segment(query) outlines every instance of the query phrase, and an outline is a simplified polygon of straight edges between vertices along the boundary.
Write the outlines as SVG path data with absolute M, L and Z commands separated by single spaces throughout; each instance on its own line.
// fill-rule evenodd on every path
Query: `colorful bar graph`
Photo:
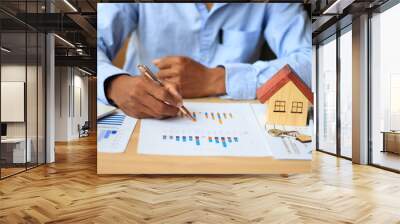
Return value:
M 236 142 L 240 142 L 238 137 L 224 136 L 189 136 L 181 135 L 183 136 L 175 135 L 177 136 L 169 135 L 162 135 L 162 139 L 165 141 L 169 141 L 174 140 L 178 142 L 184 143 L 186 144 L 194 141 L 194 145 L 200 146 L 202 143 L 200 142 L 204 143 L 202 144 L 211 143 L 223 146 L 221 147 L 223 148 L 228 148 L 230 143 L 231 144 Z M 106 135 L 110 135 L 110 133 L 105 133 Z
M 214 120 L 218 122 L 218 124 L 222 125 L 224 122 L 224 120 L 232 119 L 233 118 L 233 114 L 229 112 L 228 114 L 228 112 L 192 112 L 192 114 L 196 121 L 199 119 L 204 118 L 208 120 L 209 119 L 210 119 Z M 204 113 L 204 117 L 203 114 L 203 113 Z
M 101 141 L 103 139 L 107 139 L 111 137 L 111 135 L 115 135 L 117 134 L 117 130 L 102 130 L 100 133 L 98 141 Z

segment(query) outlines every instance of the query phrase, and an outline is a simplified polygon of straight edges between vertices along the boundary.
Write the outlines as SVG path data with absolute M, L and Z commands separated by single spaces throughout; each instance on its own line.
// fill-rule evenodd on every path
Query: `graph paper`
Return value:
M 191 156 L 243 156 L 256 157 L 271 156 L 266 140 L 263 136 L 252 109 L 250 105 L 246 103 L 229 104 L 211 103 L 200 103 L 186 102 L 185 105 L 193 114 L 196 119 L 195 122 L 185 117 L 178 117 L 164 120 L 146 119 L 142 120 L 141 125 L 141 130 L 139 138 L 138 153 L 143 154 L 172 155 Z

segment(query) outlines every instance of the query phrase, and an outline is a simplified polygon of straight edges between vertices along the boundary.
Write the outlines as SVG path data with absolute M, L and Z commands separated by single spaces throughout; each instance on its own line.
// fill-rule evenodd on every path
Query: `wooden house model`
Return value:
M 313 95 L 311 90 L 294 71 L 289 65 L 286 65 L 281 69 L 269 80 L 257 90 L 257 98 L 262 103 L 266 103 L 268 106 L 266 117 L 268 124 L 289 125 L 298 126 L 306 126 L 307 124 L 308 109 L 313 103 Z

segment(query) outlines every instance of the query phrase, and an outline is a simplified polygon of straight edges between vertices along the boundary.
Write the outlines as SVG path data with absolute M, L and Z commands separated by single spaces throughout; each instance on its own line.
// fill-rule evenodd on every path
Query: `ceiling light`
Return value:
M 78 67 L 78 71 L 79 70 L 84 73 L 90 76 L 93 75 L 91 73 Z
M 67 0 L 63 0 L 65 4 L 67 4 L 74 12 L 78 12 L 78 10 Z
M 324 10 L 322 14 L 326 15 L 327 14 L 342 14 L 344 9 L 346 8 L 354 2 L 356 0 L 337 0 L 331 4 L 328 8 Z
M 3 51 L 7 53 L 10 53 L 12 51 L 4 47 L 1 47 L 1 49 L 0 47 L 1 51 Z
M 58 39 L 62 41 L 66 44 L 73 48 L 75 48 L 75 45 L 65 39 L 60 36 L 56 34 L 53 35 L 58 38 Z

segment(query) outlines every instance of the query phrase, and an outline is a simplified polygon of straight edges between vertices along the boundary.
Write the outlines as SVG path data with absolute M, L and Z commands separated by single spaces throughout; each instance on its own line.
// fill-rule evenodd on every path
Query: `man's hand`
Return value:
M 153 62 L 160 70 L 158 74 L 158 77 L 164 80 L 177 83 L 182 93 L 182 97 L 189 98 L 222 95 L 226 93 L 225 86 L 225 69 L 221 67 L 213 68 L 208 68 L 197 62 L 187 57 L 170 56 L 155 60 Z
M 165 82 L 165 87 L 162 87 L 143 76 L 139 76 L 135 77 L 127 75 L 120 75 L 112 80 L 107 90 L 107 96 L 125 113 L 130 116 L 137 118 L 146 118 L 151 117 L 160 119 L 177 115 L 179 110 L 174 106 L 182 104 L 182 99 L 177 90 L 175 84 Z M 169 105 L 163 103 L 167 101 Z

